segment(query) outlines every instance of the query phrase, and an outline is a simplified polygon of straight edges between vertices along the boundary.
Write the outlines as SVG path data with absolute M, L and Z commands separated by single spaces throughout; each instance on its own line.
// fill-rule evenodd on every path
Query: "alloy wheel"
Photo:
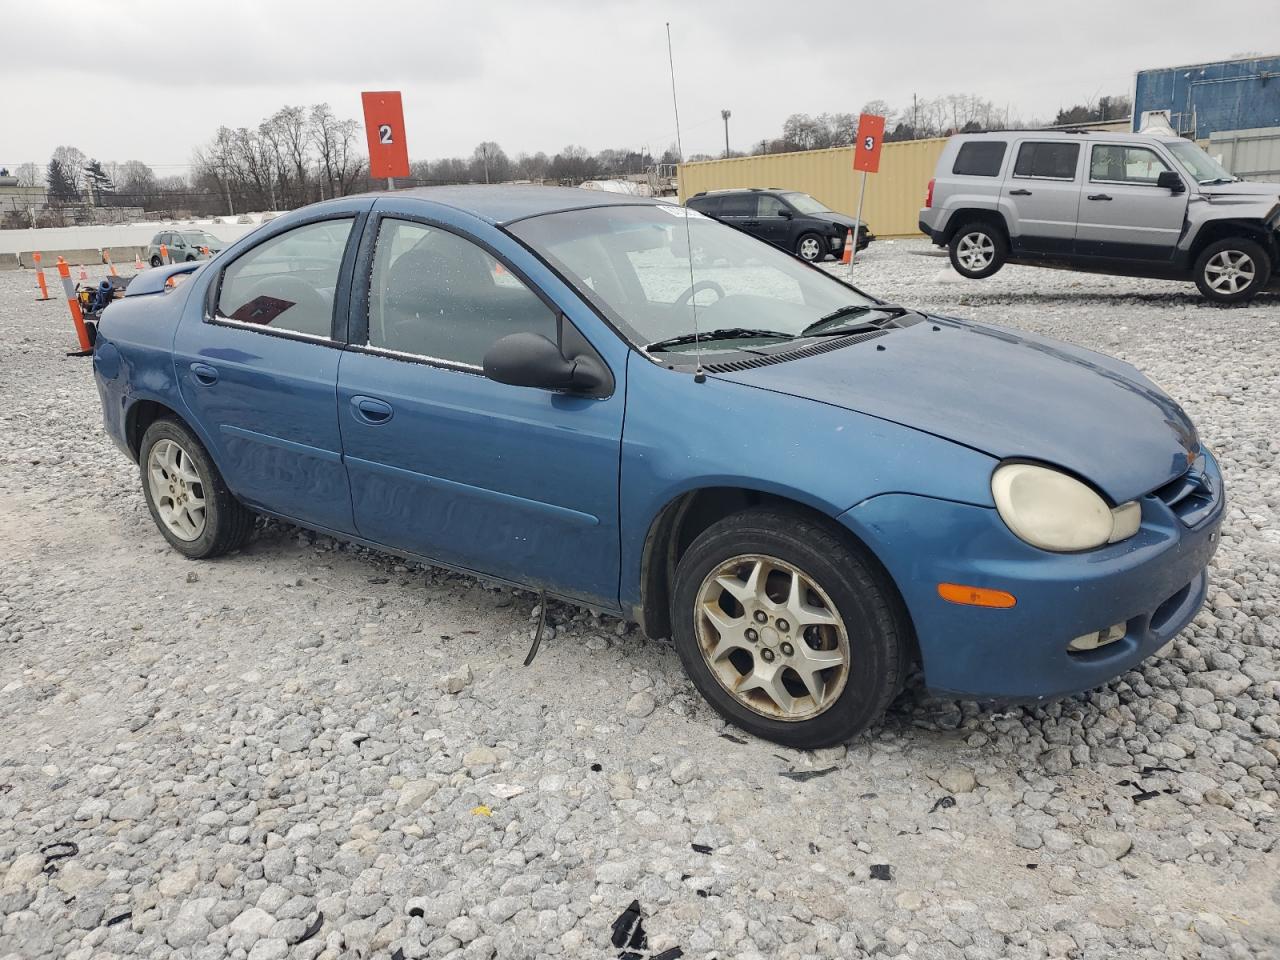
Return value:
M 1216 292 L 1229 295 L 1238 293 L 1253 283 L 1256 275 L 1256 266 L 1252 257 L 1243 251 L 1226 249 L 1214 254 L 1206 263 L 1204 269 L 1206 283 Z
M 991 264 L 995 255 L 995 243 L 988 234 L 980 232 L 972 232 L 961 238 L 957 250 L 957 258 L 966 269 L 975 272 L 983 270 Z
M 822 587 L 800 568 L 774 557 L 753 554 L 733 557 L 712 570 L 699 588 L 694 614 L 697 642 L 705 661 L 720 685 L 745 707 L 770 719 L 796 722 L 812 719 L 830 708 L 839 699 L 849 676 L 850 652 L 847 631 L 841 615 Z
M 178 443 L 166 438 L 158 441 L 152 446 L 148 456 L 147 471 L 149 490 L 158 515 L 167 528 L 176 536 L 185 541 L 196 541 L 204 531 L 206 523 L 206 507 L 204 483 L 191 457 Z
M 817 259 L 820 254 L 820 245 L 818 241 L 810 236 L 800 242 L 799 252 L 802 258 L 807 261 L 812 261 Z

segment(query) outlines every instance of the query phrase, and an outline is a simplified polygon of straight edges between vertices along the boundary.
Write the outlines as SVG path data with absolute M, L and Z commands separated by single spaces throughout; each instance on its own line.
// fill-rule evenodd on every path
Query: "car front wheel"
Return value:
M 906 665 L 906 628 L 891 586 L 844 537 L 812 517 L 787 510 L 759 508 L 722 519 L 697 537 L 678 564 L 672 602 L 673 636 L 685 670 L 704 697 L 726 719 L 754 735 L 796 748 L 814 748 L 848 740 L 880 717 L 899 689 Z
M 158 267 L 162 265 L 163 261 L 159 255 L 153 255 L 150 260 L 151 267 Z
M 1248 300 L 1265 288 L 1270 278 L 1272 266 L 1270 258 L 1262 246 L 1251 240 L 1243 238 L 1232 238 L 1211 243 L 1199 254 L 1194 269 L 1194 278 L 1199 289 L 1206 298 L 1219 303 L 1236 303 Z
M 983 279 L 996 273 L 1004 264 L 1007 254 L 1007 244 L 1002 233 L 985 222 L 975 222 L 963 226 L 953 236 L 949 245 L 950 259 L 954 269 L 963 276 L 970 279 Z
M 797 240 L 796 252 L 799 257 L 807 262 L 815 262 L 821 259 L 824 254 L 822 239 L 815 233 L 805 233 Z
M 161 533 L 175 550 L 192 559 L 209 558 L 240 547 L 248 538 L 253 528 L 254 514 L 235 499 L 200 441 L 186 426 L 173 419 L 158 419 L 150 425 L 142 438 L 139 460 L 143 492 L 150 512 Z

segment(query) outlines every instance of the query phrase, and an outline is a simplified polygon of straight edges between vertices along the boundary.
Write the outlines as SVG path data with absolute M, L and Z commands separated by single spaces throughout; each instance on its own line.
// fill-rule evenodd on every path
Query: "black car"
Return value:
M 854 218 L 831 210 L 807 193 L 774 188 L 751 188 L 702 192 L 687 200 L 688 207 L 770 242 L 809 262 L 820 261 L 828 255 L 841 256 L 848 231 L 859 223 Z M 875 238 L 863 223 L 855 228 L 856 248 L 861 251 Z

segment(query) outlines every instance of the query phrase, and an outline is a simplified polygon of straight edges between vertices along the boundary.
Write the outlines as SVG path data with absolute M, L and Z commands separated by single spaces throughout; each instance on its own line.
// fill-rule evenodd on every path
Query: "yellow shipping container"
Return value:
M 856 212 L 861 174 L 852 169 L 853 147 L 846 147 L 681 164 L 678 169 L 680 202 L 702 191 L 749 187 L 792 189 L 808 193 L 832 209 L 853 216 Z M 946 138 L 884 143 L 879 173 L 869 175 L 862 217 L 874 234 L 881 237 L 919 237 L 918 213 Z

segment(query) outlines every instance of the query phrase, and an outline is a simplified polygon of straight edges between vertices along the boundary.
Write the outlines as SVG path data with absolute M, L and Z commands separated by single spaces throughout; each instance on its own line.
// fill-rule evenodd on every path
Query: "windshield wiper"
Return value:
M 856 305 L 846 305 L 826 314 L 802 330 L 800 337 L 842 334 L 849 332 L 846 325 L 840 322 L 849 318 L 869 313 L 883 313 L 890 317 L 901 316 L 910 312 L 909 308 L 894 304 L 884 303 L 880 304 Z M 877 326 L 876 322 L 867 325 Z
M 1239 182 L 1240 178 L 1232 176 L 1230 177 L 1219 177 L 1212 179 L 1199 181 L 1199 185 L 1212 185 L 1222 183 L 1226 183 Z
M 740 339 L 774 339 L 789 340 L 794 338 L 793 334 L 777 331 L 746 328 L 722 328 L 704 332 L 688 333 L 657 341 L 646 345 L 645 350 L 652 352 L 660 352 L 674 346 L 710 341 Z

